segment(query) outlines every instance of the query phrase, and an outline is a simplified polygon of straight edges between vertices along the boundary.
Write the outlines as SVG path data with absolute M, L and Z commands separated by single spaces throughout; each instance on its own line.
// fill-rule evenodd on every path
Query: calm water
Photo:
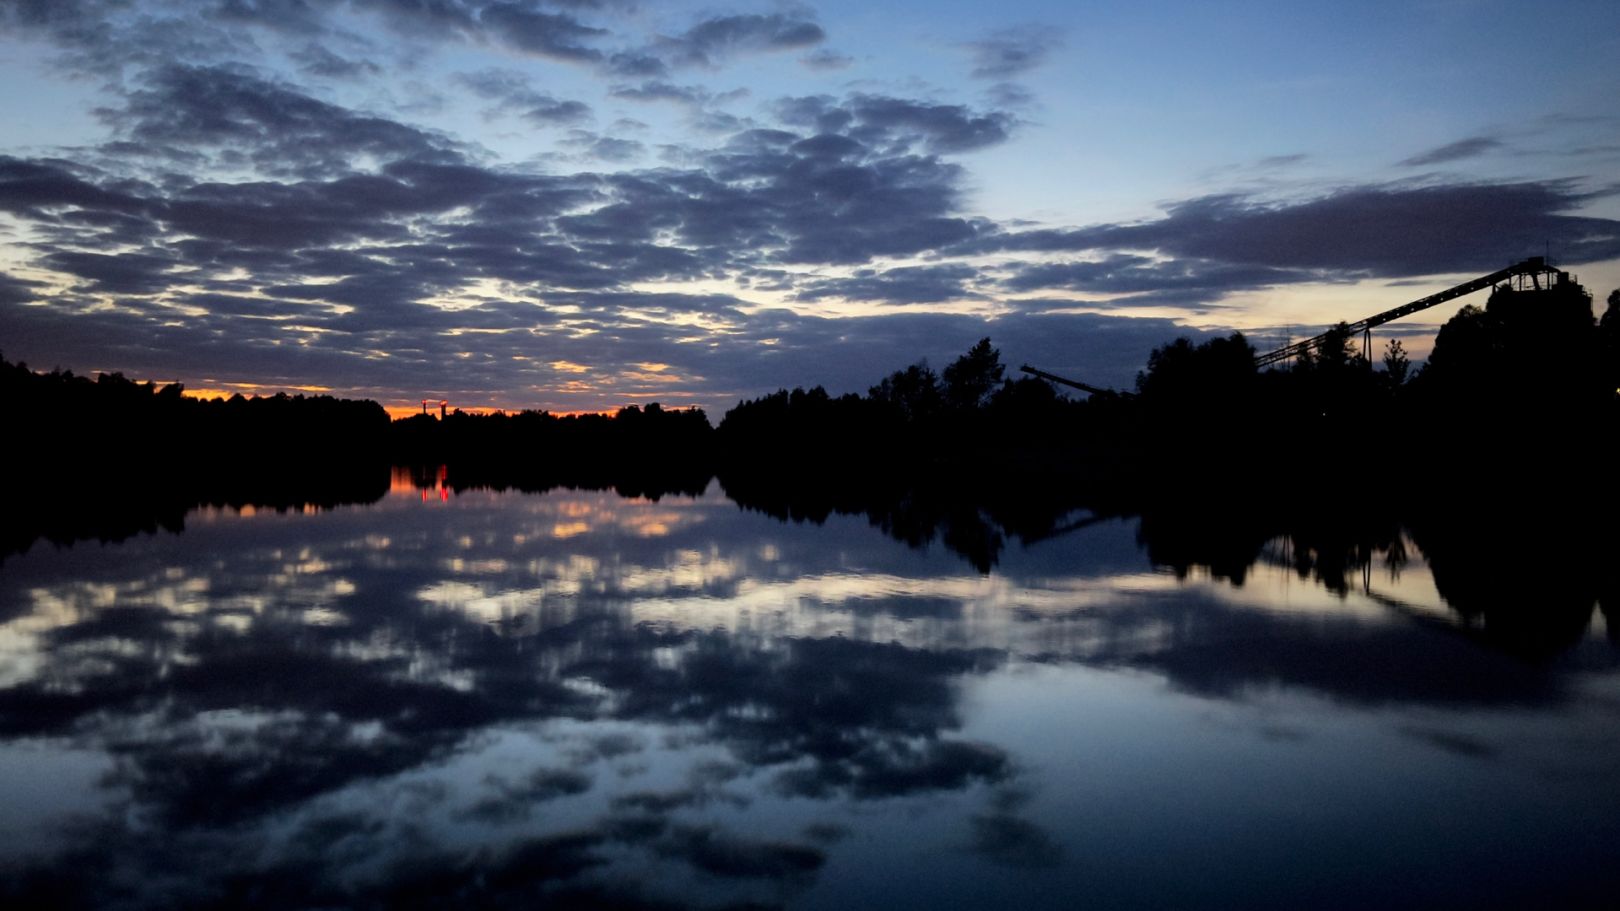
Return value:
M 43 543 L 0 564 L 0 896 L 14 906 L 506 907 L 764 904 L 808 908 L 1515 907 L 1608 906 L 1620 892 L 1620 658 L 1598 611 L 1552 649 L 1525 656 L 1442 599 L 1417 544 L 1400 540 L 1338 591 L 1288 568 L 1301 556 L 1275 541 L 1237 585 L 1194 568 L 1182 578 L 1149 562 L 1135 520 L 1100 521 L 1025 547 L 1013 540 L 987 575 L 941 545 L 909 548 L 855 516 L 797 525 L 740 509 L 720 493 L 652 502 L 590 492 L 440 494 L 402 487 L 376 504 L 309 513 L 193 512 L 183 530 L 57 549 Z

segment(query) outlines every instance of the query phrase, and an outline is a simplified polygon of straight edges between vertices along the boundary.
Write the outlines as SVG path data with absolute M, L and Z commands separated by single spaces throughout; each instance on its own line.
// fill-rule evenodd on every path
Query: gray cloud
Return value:
M 1460 140 L 1432 149 L 1401 161 L 1402 166 L 1423 166 L 1446 163 L 1476 157 L 1504 146 L 1499 140 L 1489 137 L 1480 136 Z
M 606 162 L 626 162 L 642 157 L 646 150 L 645 145 L 638 141 L 600 135 L 589 131 L 574 130 L 560 143 L 589 158 Z
M 9 305 L 26 303 L 34 301 L 38 296 L 36 289 L 40 287 L 39 283 L 22 279 L 0 272 L 0 305 Z
M 971 75 L 976 78 L 1002 80 L 1020 75 L 1040 65 L 1063 41 L 1052 26 L 1026 25 L 998 30 L 978 40 L 967 42 L 962 46 L 970 52 L 973 63 Z
M 383 73 L 382 67 L 372 61 L 351 59 L 339 55 L 320 43 L 312 42 L 288 55 L 297 64 L 301 72 L 309 76 L 327 79 L 351 79 L 363 76 L 377 76 Z
M 980 274 L 977 268 L 963 264 L 941 264 L 937 265 L 893 268 L 881 272 L 869 269 L 857 270 L 848 278 L 824 278 L 801 283 L 795 295 L 797 300 L 814 301 L 829 298 L 897 304 L 935 303 L 969 299 L 982 299 L 982 295 L 967 287 Z
M 1257 162 L 1257 166 L 1262 169 L 1279 169 L 1291 167 L 1301 164 L 1308 160 L 1310 156 L 1304 153 L 1293 153 L 1263 157 Z
M 855 94 L 840 103 L 826 95 L 785 99 L 777 104 L 777 116 L 790 125 L 813 128 L 823 133 L 844 134 L 855 140 L 877 147 L 900 148 L 919 146 L 932 153 L 946 154 L 976 150 L 1006 141 L 1016 120 L 1005 112 L 976 113 L 964 106 L 937 104 L 879 95 Z
M 717 16 L 701 21 L 680 35 L 662 39 L 654 47 L 676 65 L 712 66 L 734 55 L 745 52 L 794 50 L 818 44 L 825 39 L 825 32 L 813 21 L 798 14 L 774 13 Z
M 1099 260 L 1010 265 L 1011 274 L 1001 282 L 1009 291 L 1022 292 L 1044 289 L 1063 289 L 1090 293 L 1130 295 L 1110 302 L 1112 306 L 1154 305 L 1209 306 L 1232 292 L 1319 279 L 1321 274 L 1244 264 L 1232 264 L 1191 259 L 1158 260 L 1134 254 L 1114 254 Z
M 212 15 L 171 17 L 152 15 L 128 16 L 128 0 L 10 0 L 0 4 L 0 24 L 9 33 L 43 37 L 62 51 L 56 62 L 70 71 L 116 76 L 125 65 L 160 65 L 173 60 L 209 60 L 251 48 L 250 40 L 216 24 Z
M 125 294 L 156 294 L 176 281 L 177 276 L 166 274 L 179 263 L 171 257 L 139 253 L 103 254 L 69 250 L 55 250 L 40 257 L 40 263 L 51 269 L 81 279 L 85 285 L 85 290 Z
M 611 74 L 622 77 L 630 78 L 663 79 L 669 75 L 669 67 L 658 56 L 646 51 L 622 51 L 613 53 L 605 62 L 604 67 Z
M 708 92 L 696 86 L 678 86 L 665 81 L 651 80 L 635 85 L 623 85 L 612 88 L 609 93 L 613 97 L 634 101 L 647 102 L 669 101 L 685 104 L 700 105 L 707 102 L 710 97 Z
M 854 58 L 845 54 L 829 49 L 823 48 L 812 52 L 799 59 L 801 63 L 812 70 L 825 71 L 831 71 L 845 69 L 854 64 Z
M 209 62 L 255 50 L 249 27 L 310 41 L 346 33 L 331 20 L 338 10 L 356 10 L 367 13 L 397 34 L 424 43 L 452 41 L 498 46 L 528 55 L 571 63 L 600 64 L 609 56 L 595 44 L 613 40 L 612 30 L 582 21 L 579 13 L 600 12 L 613 4 L 561 3 L 562 11 L 528 0 L 220 0 L 149 7 L 132 17 L 124 0 L 17 0 L 0 6 L 0 23 L 45 36 L 68 52 L 63 62 L 72 69 L 101 72 L 130 64 L 158 65 L 177 60 Z M 307 70 L 326 76 L 356 75 L 351 63 L 313 42 L 291 56 Z
M 1547 242 L 1560 251 L 1560 261 L 1576 264 L 1620 257 L 1620 221 L 1564 213 L 1578 208 L 1588 197 L 1563 180 L 1496 184 L 1384 185 L 1356 186 L 1301 202 L 1271 203 L 1240 195 L 1219 195 L 1196 198 L 1168 206 L 1164 218 L 1136 224 L 992 234 L 963 246 L 960 251 L 1020 250 L 1025 251 L 1154 250 L 1166 255 L 1285 269 L 1324 270 L 1381 277 L 1491 271 L 1543 250 Z
M 536 90 L 525 75 L 511 70 L 487 69 L 476 72 L 457 74 L 456 81 L 480 97 L 497 103 L 494 111 L 517 115 L 537 126 L 577 123 L 589 119 L 592 113 L 589 106 L 580 101 L 558 99 L 548 93 Z
M 161 157 L 169 148 L 209 152 L 225 167 L 247 164 L 269 175 L 314 175 L 348 170 L 359 155 L 381 160 L 405 158 L 451 161 L 459 158 L 454 141 L 383 117 L 360 113 L 318 100 L 287 85 L 269 81 L 247 71 L 224 67 L 198 67 L 175 65 L 155 70 L 142 79 L 141 87 L 127 94 L 123 107 L 99 109 L 100 117 L 132 142 L 128 149 L 141 149 Z
M 1006 110 L 1027 108 L 1033 105 L 1035 101 L 1035 95 L 1024 86 L 1016 83 L 1008 82 L 999 82 L 989 86 L 986 90 L 985 95 L 994 106 Z
M 594 62 L 604 59 L 603 51 L 586 46 L 583 42 L 600 38 L 608 34 L 607 30 L 586 26 L 570 15 L 538 11 L 525 4 L 513 2 L 501 2 L 486 5 L 478 13 L 478 23 L 507 46 L 533 55 L 571 62 Z

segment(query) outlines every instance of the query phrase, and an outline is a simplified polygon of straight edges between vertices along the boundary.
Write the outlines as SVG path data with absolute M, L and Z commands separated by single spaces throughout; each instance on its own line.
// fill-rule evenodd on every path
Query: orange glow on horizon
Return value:
M 331 395 L 341 398 L 366 399 L 370 397 L 336 391 L 333 387 L 311 384 L 267 384 L 243 382 L 229 383 L 206 381 L 207 385 L 183 388 L 184 397 L 205 401 L 225 400 L 237 395 L 248 397 L 271 397 L 279 393 L 290 395 Z M 700 406 L 667 403 L 668 395 L 654 392 L 629 392 L 618 394 L 625 402 L 610 407 L 559 410 L 533 407 L 506 407 L 452 404 L 449 410 L 479 415 L 500 413 L 517 414 L 525 410 L 541 411 L 556 417 L 575 417 L 591 415 L 613 416 L 622 408 L 632 404 L 642 404 L 646 400 L 665 401 L 665 410 L 679 410 Z M 421 399 L 409 403 L 380 403 L 391 420 L 396 421 L 422 414 Z M 153 385 L 160 388 L 177 380 L 152 381 Z M 669 380 L 667 376 L 649 376 L 652 381 Z M 436 407 L 431 410 L 437 420 Z
M 248 397 L 263 396 L 273 396 L 278 393 L 314 395 L 323 395 L 332 394 L 332 387 L 316 385 L 272 385 L 248 383 L 225 383 L 194 388 L 188 387 L 184 389 L 182 394 L 186 397 L 202 400 L 216 400 L 227 399 L 238 394 Z M 162 387 L 165 383 L 159 383 L 154 384 Z
M 420 403 L 412 405 L 383 405 L 384 409 L 393 421 L 420 415 L 422 411 Z M 500 408 L 492 406 L 455 406 L 450 410 L 473 414 L 485 415 L 503 412 L 514 415 L 526 409 L 516 408 Z M 619 409 L 615 408 L 607 410 L 566 410 L 532 409 L 530 410 L 543 410 L 547 413 L 559 417 L 593 415 L 597 414 L 611 416 Z M 437 419 L 436 408 L 432 416 Z

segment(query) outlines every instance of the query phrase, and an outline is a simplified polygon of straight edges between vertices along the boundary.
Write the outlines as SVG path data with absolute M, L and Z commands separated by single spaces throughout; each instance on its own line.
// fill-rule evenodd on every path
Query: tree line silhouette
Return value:
M 1233 495 L 1215 514 L 1235 514 L 1237 502 L 1319 500 L 1332 511 L 1354 496 L 1398 497 L 1427 504 L 1536 495 L 1575 502 L 1613 499 L 1603 484 L 1569 467 L 1584 453 L 1596 468 L 1612 448 L 1620 409 L 1620 290 L 1610 295 L 1602 320 L 1593 320 L 1590 297 L 1577 285 L 1538 291 L 1497 290 L 1483 307 L 1466 306 L 1442 327 L 1427 365 L 1415 371 L 1398 339 L 1387 342 L 1380 365 L 1370 364 L 1342 324 L 1313 352 L 1285 369 L 1257 370 L 1252 346 L 1239 332 L 1198 343 L 1182 338 L 1156 348 L 1137 380 L 1135 393 L 1068 398 L 1043 379 L 1011 376 L 988 337 L 937 372 L 922 360 L 884 376 L 864 394 L 831 395 L 823 388 L 785 390 L 737 403 L 714 428 L 702 410 L 630 405 L 613 414 L 556 415 L 545 412 L 421 415 L 391 422 L 378 403 L 298 395 L 195 400 L 177 384 L 137 383 L 115 373 L 91 378 L 0 361 L 0 387 L 16 431 L 3 459 L 11 477 L 28 479 L 6 521 L 12 551 L 40 534 L 71 539 L 74 526 L 106 538 L 150 526 L 154 514 L 166 525 L 196 503 L 271 505 L 360 502 L 382 496 L 389 464 L 448 467 L 451 488 L 613 488 L 635 496 L 701 492 L 715 475 L 738 504 L 787 519 L 821 521 L 834 512 L 860 514 L 895 537 L 919 546 L 940 539 L 982 570 L 993 566 L 1008 536 L 1041 537 L 1081 507 L 1118 515 L 1184 513 L 1214 495 Z M 80 521 L 58 500 L 52 478 L 79 490 Z
M 274 465 L 286 468 L 307 462 L 371 460 L 387 455 L 381 446 L 390 421 L 384 408 L 376 402 L 315 395 L 233 396 L 219 400 L 186 396 L 180 383 L 161 385 L 133 381 L 118 373 L 103 373 L 92 379 L 63 369 L 35 373 L 24 364 L 0 360 L 0 393 L 6 404 L 9 425 L 19 431 L 6 449 L 9 462 L 43 471 L 90 468 L 209 474 Z
M 602 488 L 613 486 L 652 491 L 702 491 L 712 475 L 713 430 L 703 409 L 665 409 L 657 403 L 625 406 L 613 414 L 558 415 L 536 410 L 482 414 L 453 411 L 441 419 L 423 413 L 392 423 L 385 446 L 395 463 L 449 466 L 455 482 L 489 487 L 510 484 L 525 489 L 544 489 L 561 484 Z
M 389 422 L 385 409 L 375 402 L 302 395 L 244 396 L 207 400 L 185 396 L 181 384 L 138 383 L 114 372 L 89 378 L 60 369 L 40 373 L 0 358 L 0 401 L 5 401 L 8 441 L 0 450 L 0 466 L 9 482 L 0 528 L 0 558 L 25 551 L 40 538 L 60 545 L 83 539 L 115 541 L 162 528 L 178 532 L 191 508 L 208 505 L 296 510 L 375 501 L 386 493 L 390 479 L 384 445 Z
M 1465 306 L 1441 328 L 1426 366 L 1415 371 L 1399 339 L 1390 340 L 1374 366 L 1341 323 L 1319 346 L 1285 369 L 1258 370 L 1253 347 L 1240 332 L 1198 343 L 1183 337 L 1153 350 L 1133 394 L 1071 399 L 1040 378 L 1012 378 L 988 337 L 937 372 L 925 360 L 891 372 L 862 395 L 798 388 L 740 401 L 713 428 L 703 410 L 629 405 L 612 414 L 555 415 L 545 412 L 421 415 L 391 422 L 377 402 L 288 394 L 204 400 L 183 395 L 183 386 L 133 382 L 117 373 L 84 378 L 67 371 L 36 372 L 0 359 L 0 389 L 19 434 L 8 451 L 11 463 L 43 469 L 118 461 L 148 469 L 177 466 L 190 473 L 244 465 L 285 467 L 310 460 L 383 460 L 403 464 L 450 464 L 466 471 L 499 472 L 575 463 L 607 475 L 655 463 L 684 471 L 802 476 L 806 470 L 906 475 L 938 465 L 965 471 L 1060 466 L 1067 472 L 1188 457 L 1191 443 L 1201 459 L 1302 463 L 1344 452 L 1429 446 L 1513 427 L 1532 428 L 1566 440 L 1613 426 L 1620 378 L 1620 290 L 1612 293 L 1601 321 L 1592 319 L 1591 298 L 1578 284 L 1535 291 L 1498 287 L 1484 307 Z

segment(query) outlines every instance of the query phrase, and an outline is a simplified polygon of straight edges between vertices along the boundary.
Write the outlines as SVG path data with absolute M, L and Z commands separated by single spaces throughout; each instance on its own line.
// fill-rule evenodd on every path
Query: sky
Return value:
M 316 391 L 376 399 L 400 413 L 425 397 L 468 409 L 610 410 L 629 403 L 704 407 L 715 420 L 740 399 L 801 385 L 855 393 L 920 358 L 939 369 L 986 336 L 1011 368 L 1024 363 L 1100 385 L 1129 387 L 1155 344 L 1239 330 L 1264 351 L 1544 253 L 1602 300 L 1620 284 L 1620 3 L 1597 2 L 1156 2 L 701 3 L 600 0 L 0 0 L 0 337 L 0 356 L 41 369 L 114 371 L 207 394 Z M 1379 329 L 1422 357 L 1437 326 L 1472 297 Z

